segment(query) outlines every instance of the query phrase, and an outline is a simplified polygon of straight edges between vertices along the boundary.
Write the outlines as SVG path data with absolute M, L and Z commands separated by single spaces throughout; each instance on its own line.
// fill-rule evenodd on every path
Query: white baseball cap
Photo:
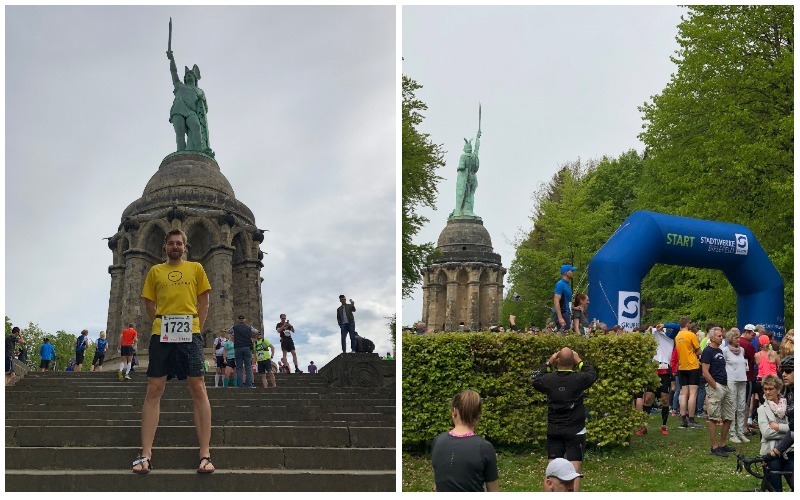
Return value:
M 550 462 L 546 469 L 546 477 L 556 477 L 562 481 L 570 481 L 578 477 L 583 477 L 583 474 L 577 473 L 572 463 L 563 458 L 556 458 Z
M 755 331 L 755 326 L 752 324 L 747 324 L 744 326 L 744 330 Z

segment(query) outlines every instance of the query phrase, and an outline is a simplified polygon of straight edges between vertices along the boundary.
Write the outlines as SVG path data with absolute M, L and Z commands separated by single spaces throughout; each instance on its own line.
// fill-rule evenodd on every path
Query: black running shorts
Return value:
M 175 377 L 182 381 L 188 377 L 199 377 L 204 374 L 203 345 L 202 335 L 192 335 L 192 342 L 178 343 L 161 343 L 159 335 L 152 335 L 149 347 L 149 363 L 146 376 L 156 378 L 165 376 L 169 379 Z
M 561 435 L 547 434 L 546 448 L 549 459 L 560 458 L 565 458 L 569 461 L 583 461 L 583 456 L 585 448 L 585 434 L 567 435 Z

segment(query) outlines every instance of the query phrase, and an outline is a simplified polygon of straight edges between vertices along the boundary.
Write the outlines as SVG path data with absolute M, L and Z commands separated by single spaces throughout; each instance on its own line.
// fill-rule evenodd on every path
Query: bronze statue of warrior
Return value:
M 207 118 L 208 106 L 204 92 L 197 85 L 201 75 L 198 65 L 194 65 L 192 69 L 185 67 L 184 81 L 182 83 L 178 77 L 177 68 L 171 49 L 172 22 L 170 18 L 170 25 L 167 56 L 170 62 L 170 71 L 172 75 L 174 100 L 171 108 L 169 120 L 173 125 L 176 135 L 177 151 L 196 151 L 215 156 L 210 147 Z

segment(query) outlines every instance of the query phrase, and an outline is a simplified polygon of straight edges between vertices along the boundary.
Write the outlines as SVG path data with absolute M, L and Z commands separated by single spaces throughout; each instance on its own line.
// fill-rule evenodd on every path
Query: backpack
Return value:
M 374 351 L 375 346 L 373 342 L 368 339 L 359 336 L 356 340 L 356 352 L 371 353 Z

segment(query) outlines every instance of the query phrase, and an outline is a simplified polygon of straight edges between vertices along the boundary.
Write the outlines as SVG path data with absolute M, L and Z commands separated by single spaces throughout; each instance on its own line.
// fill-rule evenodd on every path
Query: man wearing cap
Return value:
M 236 363 L 236 369 L 237 379 L 239 387 L 247 387 L 251 388 L 255 387 L 253 383 L 252 358 L 252 353 L 253 345 L 252 338 L 258 335 L 259 331 L 251 326 L 246 324 L 244 315 L 239 315 L 237 324 L 228 329 L 228 333 L 233 335 L 234 348 Z
M 544 484 L 544 492 L 571 492 L 575 491 L 575 479 L 583 476 L 583 474 L 578 473 L 571 462 L 563 458 L 556 458 L 549 463 L 546 469 Z
M 571 313 L 572 291 L 570 283 L 573 277 L 573 273 L 577 268 L 570 265 L 566 264 L 561 266 L 561 279 L 557 282 L 555 286 L 553 303 L 554 305 L 554 318 L 556 329 L 560 332 L 565 332 L 571 327 Z

